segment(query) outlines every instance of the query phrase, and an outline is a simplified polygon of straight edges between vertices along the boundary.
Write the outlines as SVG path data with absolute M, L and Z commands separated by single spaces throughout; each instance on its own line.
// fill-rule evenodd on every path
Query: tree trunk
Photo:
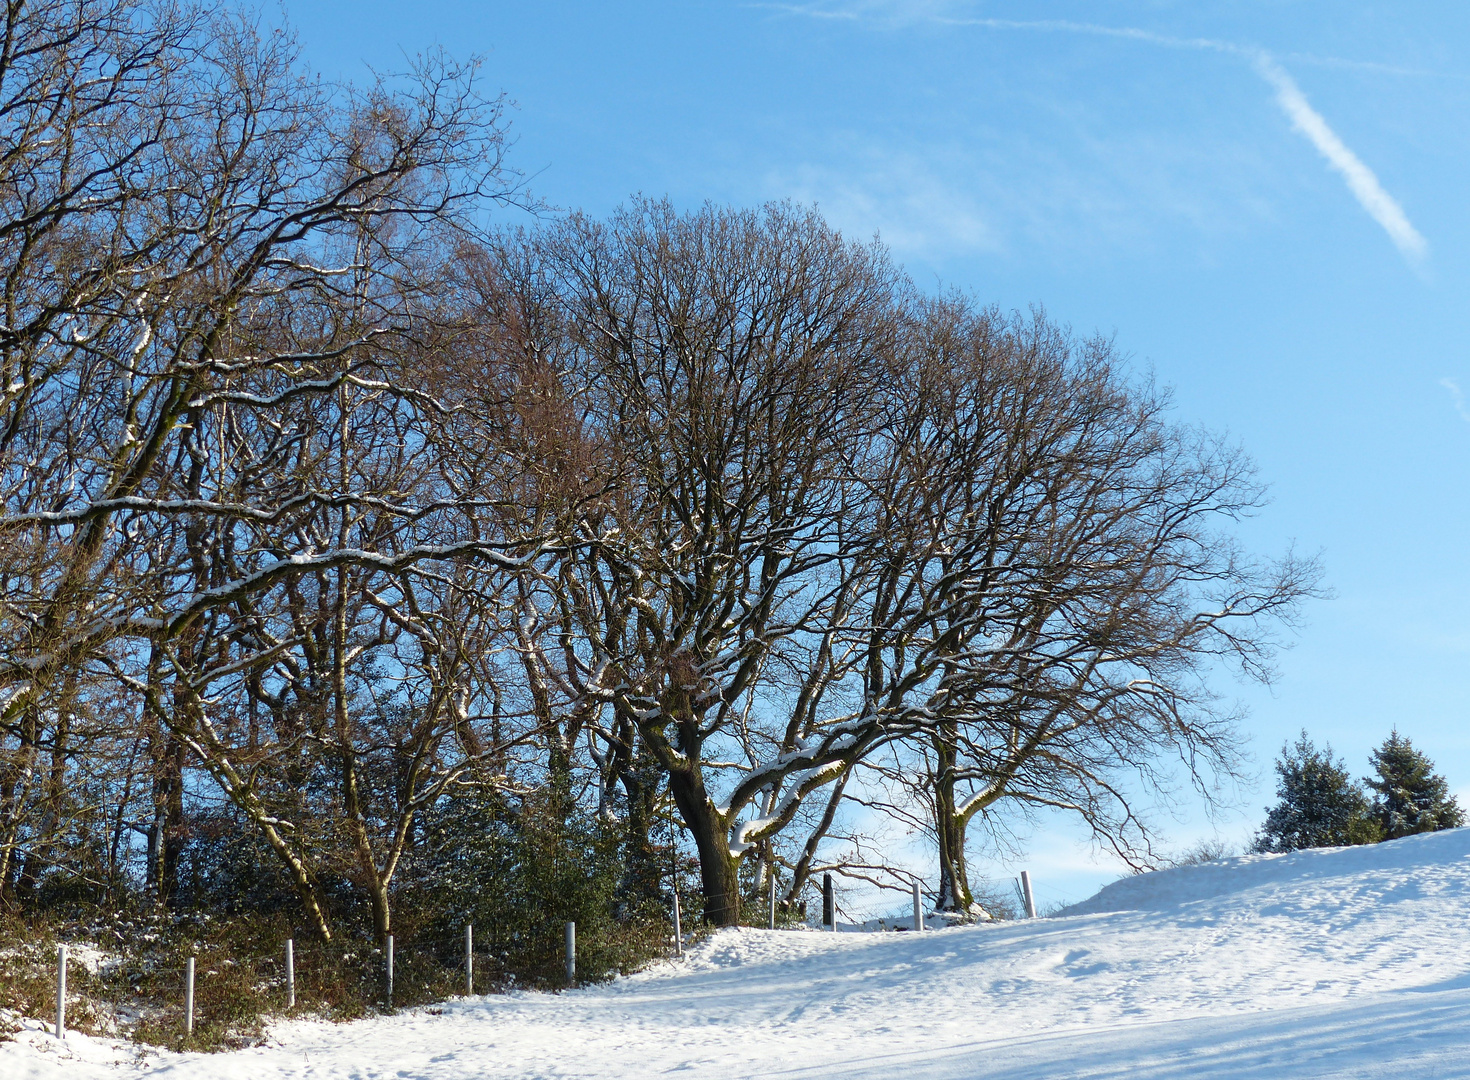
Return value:
M 184 747 L 182 741 L 156 727 L 151 747 L 152 757 L 152 796 L 154 812 L 154 831 L 150 839 L 149 853 L 156 901 L 160 906 L 176 907 L 179 899 L 178 865 L 185 834 L 183 802 L 183 779 Z
M 955 793 L 955 752 L 952 744 L 941 731 L 933 740 L 936 757 L 933 791 L 933 808 L 936 830 L 940 879 L 935 912 L 969 915 L 973 898 L 968 882 L 965 847 L 967 821 L 957 812 Z
M 655 762 L 639 747 L 630 758 L 619 760 L 618 784 L 623 788 L 626 801 L 626 813 L 623 821 L 625 870 L 622 891 L 633 906 L 659 902 L 666 864 L 653 838 L 660 776 Z
M 965 850 L 966 822 L 950 812 L 937 815 L 940 879 L 939 897 L 935 911 L 969 914 L 974 899 L 968 883 Z
M 21 834 L 34 781 L 35 768 L 39 752 L 40 724 L 37 705 L 30 705 L 22 712 L 18 727 L 19 747 L 4 773 L 0 788 L 0 854 L 0 904 L 12 910 L 18 905 L 17 877 L 20 866 L 17 857 Z
M 43 782 L 43 812 L 37 835 L 22 866 L 18 891 L 29 898 L 33 896 L 47 867 L 57 865 L 52 853 L 65 825 L 68 811 L 66 800 L 68 782 L 67 765 L 70 752 L 70 719 L 69 706 L 75 684 L 75 676 L 70 676 L 56 712 L 56 723 L 53 733 L 49 767 Z
M 685 824 L 695 841 L 699 857 L 705 906 L 704 919 L 708 924 L 717 927 L 739 925 L 741 900 L 738 873 L 739 858 L 730 851 L 727 823 L 712 805 L 697 772 L 690 770 L 670 772 L 670 788 Z

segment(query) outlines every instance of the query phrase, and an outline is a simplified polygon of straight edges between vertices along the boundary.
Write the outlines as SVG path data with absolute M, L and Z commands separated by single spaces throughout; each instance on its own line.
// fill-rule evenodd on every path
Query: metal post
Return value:
M 61 1040 L 65 1040 L 66 1024 L 67 966 L 67 946 L 63 944 L 58 944 L 56 992 L 56 1037 Z
M 576 937 L 575 922 L 568 921 L 565 925 L 565 950 L 566 978 L 569 986 L 574 986 L 576 981 Z
M 191 1035 L 194 1027 L 194 999 L 196 962 L 194 956 L 189 956 L 186 961 L 185 1000 L 185 1025 L 186 1035 Z
M 770 878 L 769 919 L 769 928 L 773 931 L 776 927 L 776 896 L 777 884 L 776 877 L 773 867 Z
M 466 996 L 473 995 L 473 925 L 467 923 L 465 927 L 465 966 Z
M 386 939 L 386 964 L 387 986 L 387 1007 L 390 1011 L 393 1006 L 394 974 L 394 936 L 390 934 Z
M 921 932 L 923 927 L 922 904 L 920 882 L 916 879 L 912 884 L 913 912 L 913 930 Z
M 681 916 L 679 895 L 676 887 L 673 893 L 673 925 L 676 953 L 676 957 L 683 959 Z
M 825 873 L 823 879 L 823 925 L 829 925 L 834 933 L 836 932 L 836 913 L 833 881 L 830 873 Z
M 295 1009 L 296 999 L 295 974 L 294 967 L 294 939 L 288 939 L 286 943 L 286 971 L 287 993 L 287 1009 Z
M 1027 917 L 1033 919 L 1037 917 L 1029 871 L 1022 870 L 1021 875 L 1021 880 L 1025 910 Z

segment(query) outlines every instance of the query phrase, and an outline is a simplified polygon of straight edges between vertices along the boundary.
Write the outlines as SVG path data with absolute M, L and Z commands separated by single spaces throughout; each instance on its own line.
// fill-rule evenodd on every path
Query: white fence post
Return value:
M 673 928 L 675 941 L 676 957 L 683 959 L 681 913 L 679 895 L 676 886 L 673 892 Z
M 770 884 L 769 913 L 769 928 L 772 930 L 776 929 L 776 895 L 777 885 L 776 876 L 773 868 L 771 873 Z
M 394 936 L 390 934 L 386 939 L 386 965 L 387 987 L 387 1006 L 390 1011 L 393 1006 L 394 976 Z
M 466 996 L 473 995 L 473 929 L 472 924 L 467 923 L 465 927 L 465 964 Z
M 287 1002 L 288 1010 L 295 1009 L 296 995 L 294 961 L 294 939 L 286 939 L 286 966 Z
M 1021 880 L 1025 909 L 1027 917 L 1033 919 L 1037 917 L 1031 881 L 1028 871 L 1022 870 L 1021 875 Z
M 67 966 L 67 946 L 63 944 L 58 944 L 56 992 L 56 1037 L 61 1040 L 65 1040 L 66 1024 Z
M 189 956 L 186 961 L 185 1000 L 185 1023 L 186 1035 L 191 1035 L 194 1027 L 194 1007 L 196 962 L 194 956 Z
M 570 921 L 565 924 L 565 958 L 567 982 L 569 986 L 575 985 L 576 977 L 576 937 L 575 922 Z
M 919 880 L 915 880 L 912 884 L 913 914 L 913 931 L 923 931 L 922 900 Z

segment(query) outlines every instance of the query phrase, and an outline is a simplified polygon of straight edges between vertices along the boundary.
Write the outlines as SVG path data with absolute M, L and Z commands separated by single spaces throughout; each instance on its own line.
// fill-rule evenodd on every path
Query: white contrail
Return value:
M 1430 250 L 1427 240 L 1413 225 L 1398 202 L 1384 188 L 1374 173 L 1342 140 L 1312 106 L 1291 76 L 1264 50 L 1215 39 L 1174 37 L 1132 27 L 1116 27 L 1065 20 L 1021 20 L 975 17 L 947 17 L 925 11 L 915 16 L 949 25 L 1108 37 L 1131 40 L 1166 48 L 1216 52 L 1245 58 L 1276 93 L 1276 102 L 1296 130 L 1308 139 L 1344 180 L 1358 203 L 1385 231 L 1408 263 L 1421 270 Z M 816 9 L 810 4 L 763 4 L 789 13 L 860 19 L 866 12 L 849 8 Z M 1344 61 L 1331 61 L 1346 66 L 1393 70 L 1384 65 L 1367 65 Z M 1300 57 L 1315 64 L 1330 62 L 1319 57 Z M 1428 74 L 1419 72 L 1397 71 L 1404 74 Z
M 1409 220 L 1400 205 L 1382 186 L 1375 174 L 1345 144 L 1307 100 L 1291 76 L 1266 54 L 1259 54 L 1255 61 L 1256 70 L 1276 89 L 1277 102 L 1297 130 L 1310 141 L 1334 169 L 1343 176 L 1351 192 L 1366 212 L 1384 229 L 1406 259 L 1416 265 L 1421 265 L 1428 253 L 1428 243 Z

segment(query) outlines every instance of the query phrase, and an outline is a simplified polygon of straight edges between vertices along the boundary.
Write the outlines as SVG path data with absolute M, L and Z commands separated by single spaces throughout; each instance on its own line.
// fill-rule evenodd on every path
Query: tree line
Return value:
M 968 837 L 1044 808 L 1070 813 L 1135 865 L 1151 857 L 1147 804 L 1187 782 L 1209 797 L 1241 762 L 1233 709 L 1211 687 L 1223 669 L 1266 680 L 1278 637 L 1318 579 L 1312 559 L 1252 556 L 1232 531 L 1264 498 L 1250 459 L 1230 441 L 1173 419 L 1168 394 L 1132 371 L 1107 339 L 1080 339 L 1039 312 L 1009 315 L 959 294 L 921 292 L 878 242 L 853 243 L 811 210 L 782 202 L 746 210 L 635 199 L 604 219 L 560 212 L 512 229 L 497 210 L 533 204 L 508 162 L 504 98 L 482 92 L 477 67 L 434 56 L 366 87 L 328 84 L 305 71 L 289 35 L 248 15 L 145 0 L 18 0 L 5 8 L 0 97 L 0 900 L 19 909 L 71 894 L 188 904 L 211 873 L 237 895 L 248 862 L 265 905 L 288 899 L 323 940 L 358 917 L 379 940 L 391 932 L 398 890 L 483 866 L 488 834 L 538 821 L 606 864 L 610 911 L 665 905 L 678 834 L 692 845 L 706 921 L 725 926 L 773 885 L 791 908 L 861 812 L 884 812 L 933 838 L 941 912 L 969 912 Z

